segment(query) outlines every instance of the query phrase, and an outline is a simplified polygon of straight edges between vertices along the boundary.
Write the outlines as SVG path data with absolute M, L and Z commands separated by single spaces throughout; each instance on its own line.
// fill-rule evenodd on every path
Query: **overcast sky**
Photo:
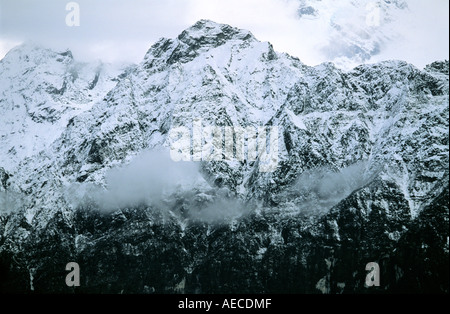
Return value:
M 129 1 L 107 0 L 76 0 L 80 8 L 80 26 L 70 28 L 66 24 L 66 5 L 69 0 L 0 0 L 0 59 L 4 56 L 10 48 L 25 41 L 33 41 L 57 50 L 71 49 L 78 60 L 100 59 L 106 62 L 140 62 L 151 44 L 162 37 L 175 37 L 184 29 L 190 26 L 200 19 L 208 19 L 250 30 L 259 40 L 271 42 L 277 51 L 285 52 L 298 57 L 307 65 L 315 65 L 328 59 L 319 48 L 329 41 L 329 30 L 327 20 L 300 21 L 297 11 L 301 0 L 135 0 Z M 449 58 L 449 0 L 406 0 L 409 8 L 404 15 L 391 23 L 390 28 L 384 28 L 396 34 L 396 39 L 385 46 L 377 57 L 368 61 L 379 61 L 383 59 L 402 59 L 421 67 L 430 62 Z M 342 3 L 351 1 L 323 0 L 333 10 Z

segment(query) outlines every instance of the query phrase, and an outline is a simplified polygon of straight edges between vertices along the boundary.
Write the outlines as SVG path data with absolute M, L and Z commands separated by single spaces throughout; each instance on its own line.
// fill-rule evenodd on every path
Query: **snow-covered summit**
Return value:
M 182 32 L 176 39 L 169 39 L 163 38 L 151 47 L 144 58 L 144 62 L 147 68 L 151 68 L 159 58 L 163 58 L 165 63 L 169 65 L 177 63 L 186 63 L 193 60 L 202 53 L 231 42 L 239 43 L 241 45 L 257 41 L 255 37 L 248 31 L 232 27 L 225 24 L 219 24 L 209 20 L 200 20 L 195 24 Z
M 181 41 L 189 44 L 195 41 L 198 45 L 203 47 L 211 45 L 211 46 L 216 47 L 224 43 L 229 40 L 256 40 L 250 31 L 237 28 L 230 26 L 231 25 L 217 23 L 210 20 L 200 20 L 192 26 L 183 31 L 177 38 Z

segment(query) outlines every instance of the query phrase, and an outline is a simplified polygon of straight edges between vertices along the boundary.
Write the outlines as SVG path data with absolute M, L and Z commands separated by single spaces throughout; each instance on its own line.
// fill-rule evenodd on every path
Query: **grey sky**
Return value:
M 184 29 L 203 18 L 251 30 L 259 40 L 272 42 L 276 50 L 290 53 L 311 66 L 327 60 L 317 47 L 328 40 L 328 29 L 317 22 L 300 23 L 296 13 L 300 0 L 147 0 L 120 1 L 116 0 L 76 0 L 80 7 L 80 27 L 68 27 L 64 21 L 68 12 L 65 7 L 69 0 L 0 0 L 0 59 L 12 47 L 24 41 L 30 40 L 51 48 L 60 50 L 68 48 L 72 50 L 76 58 L 82 60 L 101 59 L 107 62 L 123 61 L 132 62 L 139 62 L 152 44 L 161 37 L 175 37 Z M 421 67 L 436 59 L 449 59 L 449 18 L 448 14 L 449 0 L 408 0 L 409 13 L 392 24 L 392 29 L 398 34 L 398 39 L 384 47 L 382 53 L 372 61 L 391 58 L 402 59 Z M 322 0 L 330 3 L 330 7 L 336 7 L 336 0 Z
M 0 39 L 4 47 L 0 47 L 0 54 L 5 52 L 10 45 L 29 40 L 57 49 L 71 48 L 78 58 L 97 58 L 109 61 L 121 60 L 137 62 L 141 59 L 151 44 L 160 37 L 175 36 L 190 24 L 184 17 L 186 2 L 177 0 L 152 1 L 82 0 L 75 1 L 80 5 L 80 27 L 68 27 L 65 22 L 66 15 L 70 13 L 66 9 L 66 4 L 72 1 L 58 0 L 42 0 L 38 1 L 22 0 L 0 0 Z

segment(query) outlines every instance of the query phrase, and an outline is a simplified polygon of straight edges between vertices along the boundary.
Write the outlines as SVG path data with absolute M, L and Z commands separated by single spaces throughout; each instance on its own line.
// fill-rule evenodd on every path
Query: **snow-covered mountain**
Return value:
M 122 69 L 115 69 L 110 65 L 99 62 L 92 64 L 86 64 L 74 61 L 71 51 L 58 53 L 34 44 L 24 44 L 10 51 L 1 62 L 0 91 L 0 113 L 2 117 L 1 130 L 1 153 L 2 166 L 13 172 L 21 161 L 48 148 L 50 144 L 60 136 L 66 126 L 69 119 L 91 108 L 92 104 L 102 99 L 107 92 L 114 87 L 117 81 L 116 77 L 121 73 Z
M 448 291 L 448 223 L 448 109 L 448 61 L 438 61 L 421 70 L 399 60 L 359 66 L 346 73 L 329 63 L 310 68 L 294 57 L 274 51 L 270 43 L 258 41 L 250 32 L 203 19 L 173 39 L 161 39 L 152 46 L 140 64 L 119 70 L 107 65 L 77 63 L 69 52 L 59 53 L 30 45 L 18 46 L 0 61 L 0 207 L 0 269 L 5 279 L 0 285 L 2 291 L 74 292 L 64 284 L 64 266 L 71 261 L 79 262 L 84 274 L 79 292 L 307 292 L 370 292 L 364 285 L 366 263 L 379 262 L 384 284 L 373 291 Z M 189 128 L 200 119 L 205 126 L 230 127 L 277 127 L 279 137 L 269 139 L 270 146 L 278 143 L 277 168 L 272 172 L 258 171 L 261 160 L 229 160 L 176 163 L 169 159 L 170 130 L 181 125 Z

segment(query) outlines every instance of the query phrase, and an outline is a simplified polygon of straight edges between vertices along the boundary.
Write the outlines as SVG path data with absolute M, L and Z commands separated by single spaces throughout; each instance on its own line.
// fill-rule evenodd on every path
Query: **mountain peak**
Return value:
M 203 51 L 219 47 L 230 41 L 245 42 L 258 41 L 250 31 L 233 27 L 229 25 L 217 23 L 212 21 L 203 19 L 198 21 L 192 26 L 183 31 L 176 39 L 171 39 L 163 38 L 153 45 L 147 53 L 144 59 L 147 68 L 152 68 L 158 60 L 164 60 L 164 64 L 173 64 L 177 62 L 185 63 L 191 61 Z
M 255 38 L 251 32 L 230 26 L 231 25 L 217 23 L 209 20 L 200 20 L 184 31 L 178 36 L 178 40 L 189 45 L 200 46 L 217 47 L 230 40 L 255 40 Z
M 62 63 L 73 63 L 73 57 L 72 52 L 68 49 L 64 51 L 60 52 L 55 51 L 51 49 L 42 46 L 42 45 L 31 42 L 25 42 L 10 50 L 5 56 L 2 60 L 4 65 L 9 64 L 21 64 L 24 66 L 31 63 L 37 65 L 53 60 Z
M 250 37 L 254 38 L 250 31 L 237 28 L 231 26 L 227 24 L 223 24 L 208 20 L 203 19 L 198 21 L 192 26 L 183 31 L 179 38 L 185 38 L 187 34 L 191 37 L 196 38 L 204 36 L 212 37 L 216 36 L 225 35 L 228 39 L 232 39 L 234 37 L 241 39 L 246 37 L 250 38 Z

